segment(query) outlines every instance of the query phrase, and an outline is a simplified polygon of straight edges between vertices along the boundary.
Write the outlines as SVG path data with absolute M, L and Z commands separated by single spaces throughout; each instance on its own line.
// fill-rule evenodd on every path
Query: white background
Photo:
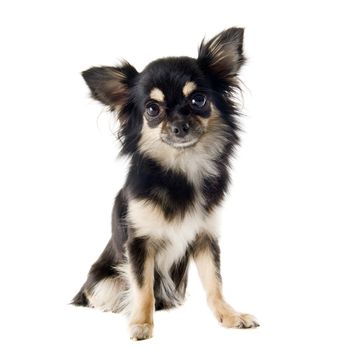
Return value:
M 350 178 L 349 37 L 350 27 L 346 2 L 298 1 L 215 1 L 210 2 L 54 1 L 2 1 L 0 7 L 0 70 L 1 234 L 0 238 L 1 298 L 1 329 L 0 348 L 5 349 L 185 349 L 189 348 L 242 349 L 349 349 L 349 237 Z M 245 86 L 242 143 L 234 164 L 232 189 L 224 206 L 221 229 L 222 267 L 225 295 L 236 309 L 255 314 L 262 326 L 255 330 L 229 330 L 221 328 L 209 311 L 195 269 L 191 270 L 188 299 L 184 306 L 174 311 L 156 313 L 154 339 L 133 344 L 128 338 L 127 323 L 123 316 L 69 306 L 69 301 L 79 289 L 91 264 L 101 252 L 110 235 L 110 214 L 114 197 L 123 184 L 127 162 L 117 158 L 118 147 L 113 135 L 113 119 L 99 104 L 90 100 L 79 72 L 92 66 L 116 64 L 119 58 L 126 58 L 140 70 L 151 60 L 168 55 L 195 55 L 202 36 L 209 37 L 230 26 L 245 26 L 245 48 L 249 63 L 241 73 Z

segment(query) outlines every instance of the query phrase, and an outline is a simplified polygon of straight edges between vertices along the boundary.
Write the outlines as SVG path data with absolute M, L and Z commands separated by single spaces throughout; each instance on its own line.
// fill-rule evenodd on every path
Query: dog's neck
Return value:
M 153 160 L 166 171 L 168 170 L 181 173 L 187 177 L 189 181 L 195 184 L 200 183 L 204 177 L 214 177 L 220 175 L 217 166 L 218 159 L 225 150 L 225 140 L 213 134 L 208 134 L 203 136 L 203 140 L 200 140 L 196 145 L 186 148 L 175 148 L 166 144 L 161 141 L 151 149 L 141 151 L 141 154 Z

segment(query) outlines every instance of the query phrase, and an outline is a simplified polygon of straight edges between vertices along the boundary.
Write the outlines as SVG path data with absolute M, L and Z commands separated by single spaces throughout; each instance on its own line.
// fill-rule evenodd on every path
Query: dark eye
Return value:
M 206 104 L 207 99 L 205 95 L 200 93 L 195 93 L 197 94 L 192 95 L 191 100 L 191 105 L 196 108 L 199 109 L 203 108 Z
M 152 102 L 146 105 L 146 111 L 149 117 L 154 117 L 158 116 L 160 112 L 160 108 L 158 104 L 154 102 Z

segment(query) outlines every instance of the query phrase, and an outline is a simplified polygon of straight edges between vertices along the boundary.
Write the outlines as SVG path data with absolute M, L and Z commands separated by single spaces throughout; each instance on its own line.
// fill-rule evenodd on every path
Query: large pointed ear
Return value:
M 117 106 L 121 106 L 127 102 L 129 94 L 129 90 L 132 85 L 134 80 L 138 74 L 135 68 L 127 62 L 123 62 L 120 66 L 112 67 L 105 66 L 101 67 L 93 67 L 83 72 L 82 75 L 91 92 L 91 97 L 110 107 L 113 111 Z
M 222 88 L 226 89 L 234 84 L 234 79 L 237 75 L 241 67 L 245 63 L 245 58 L 243 54 L 243 46 L 244 28 L 237 28 L 233 27 L 223 31 L 207 42 L 203 40 L 199 49 L 198 62 L 203 71 L 210 76 L 213 81 L 219 84 Z

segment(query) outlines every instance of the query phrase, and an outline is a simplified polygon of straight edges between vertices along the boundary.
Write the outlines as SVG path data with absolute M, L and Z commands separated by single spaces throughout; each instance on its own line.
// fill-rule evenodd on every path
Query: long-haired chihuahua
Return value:
M 130 335 L 135 341 L 153 337 L 153 311 L 172 308 L 182 303 L 186 292 L 189 263 L 193 259 L 197 267 L 200 278 L 207 295 L 208 303 L 218 321 L 225 327 L 242 328 L 258 327 L 258 323 L 253 316 L 235 311 L 223 298 L 220 270 L 220 252 L 216 220 L 218 210 L 228 188 L 230 180 L 230 158 L 239 142 L 237 117 L 239 111 L 235 101 L 235 94 L 239 88 L 238 74 L 245 61 L 243 53 L 243 28 L 229 28 L 207 41 L 202 41 L 197 58 L 183 57 L 162 58 L 152 62 L 140 73 L 126 61 L 115 67 L 108 66 L 94 67 L 84 71 L 82 75 L 91 91 L 91 96 L 109 107 L 117 116 L 121 146 L 121 154 L 130 157 L 130 165 L 125 184 L 116 197 L 112 215 L 112 235 L 105 249 L 91 268 L 86 281 L 71 303 L 76 305 L 92 307 L 114 312 L 126 311 L 129 316 Z

